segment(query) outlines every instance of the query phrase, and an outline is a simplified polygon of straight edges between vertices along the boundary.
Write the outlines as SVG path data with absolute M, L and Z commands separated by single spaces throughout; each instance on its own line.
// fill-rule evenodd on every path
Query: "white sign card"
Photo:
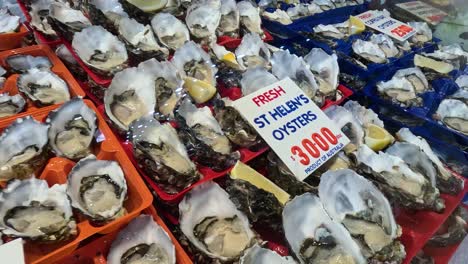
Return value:
M 287 166 L 299 180 L 303 180 L 314 171 L 342 149 L 345 145 L 349 143 L 349 139 L 344 135 L 322 111 L 291 79 L 287 78 L 234 101 L 234 106 L 240 113 L 256 130 Z
M 428 4 L 420 1 L 413 1 L 409 2 L 401 3 L 396 4 L 396 6 L 414 15 L 424 21 L 432 25 L 436 25 L 442 21 L 444 17 L 448 15 L 447 13 Z
M 390 17 L 385 15 L 382 11 L 369 10 L 357 16 L 365 25 L 371 28 L 380 32 L 388 35 L 398 41 L 402 42 L 413 36 L 416 32 L 413 28 L 408 25 Z
M 25 262 L 23 244 L 23 239 L 19 238 L 2 245 L 0 245 L 0 255 L 2 259 L 1 263 L 16 264 L 24 264 Z

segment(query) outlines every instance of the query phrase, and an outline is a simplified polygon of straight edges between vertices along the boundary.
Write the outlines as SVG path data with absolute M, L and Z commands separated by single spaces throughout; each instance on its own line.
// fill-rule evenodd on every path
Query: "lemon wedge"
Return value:
M 284 205 L 289 199 L 290 195 L 272 182 L 267 178 L 262 175 L 247 165 L 239 161 L 238 161 L 232 169 L 229 176 L 233 179 L 238 179 L 246 181 L 250 183 L 260 189 L 262 189 L 273 194 L 277 198 L 280 203 Z
M 239 65 L 236 59 L 235 53 L 229 52 L 222 56 L 221 61 L 225 62 L 228 66 L 235 69 L 239 69 L 240 66 Z
M 152 12 L 157 11 L 163 8 L 167 5 L 168 1 L 169 0 L 159 0 L 155 1 L 141 0 L 128 0 L 126 1 L 133 5 L 145 12 Z
M 195 101 L 197 103 L 204 103 L 211 99 L 215 95 L 217 91 L 215 87 L 209 83 L 192 77 L 186 77 L 184 80 L 184 87 Z
M 434 59 L 416 54 L 414 58 L 414 62 L 415 66 L 420 66 L 418 67 L 433 69 L 433 70 L 443 74 L 447 74 L 453 70 L 454 68 L 452 64 L 443 61 L 439 61 Z
M 394 137 L 387 131 L 383 128 L 373 124 L 371 124 L 366 128 L 365 132 L 365 136 L 364 140 L 365 144 L 375 151 L 379 151 L 383 149 L 389 145 L 394 142 Z
M 358 34 L 364 31 L 366 27 L 364 23 L 358 18 L 354 16 L 350 16 L 349 21 L 349 35 Z

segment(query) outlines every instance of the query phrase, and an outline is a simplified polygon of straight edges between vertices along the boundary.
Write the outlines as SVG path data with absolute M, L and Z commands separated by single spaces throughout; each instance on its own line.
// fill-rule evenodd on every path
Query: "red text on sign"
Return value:
M 311 162 L 311 158 L 316 159 L 320 157 L 322 151 L 326 151 L 330 149 L 330 144 L 335 146 L 338 142 L 338 139 L 332 132 L 329 128 L 324 127 L 317 133 L 313 133 L 310 139 L 306 138 L 302 140 L 300 146 L 296 145 L 291 148 L 291 153 L 299 158 L 300 163 L 305 166 L 309 165 Z
M 277 87 L 272 89 L 271 89 L 257 96 L 252 98 L 252 101 L 258 106 L 260 106 L 267 103 L 272 101 L 284 94 L 286 93 L 284 89 L 280 86 Z

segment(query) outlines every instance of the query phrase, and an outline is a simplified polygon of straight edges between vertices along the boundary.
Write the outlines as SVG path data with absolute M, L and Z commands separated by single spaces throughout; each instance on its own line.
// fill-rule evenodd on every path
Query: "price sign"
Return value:
M 426 3 L 419 1 L 412 1 L 408 2 L 396 4 L 396 6 L 412 14 L 422 20 L 432 25 L 436 25 L 442 21 L 448 14 L 443 11 L 432 6 Z
M 413 36 L 416 32 L 413 28 L 408 25 L 397 20 L 387 16 L 382 12 L 371 10 L 357 16 L 365 25 L 369 27 L 382 33 L 386 34 L 400 42 L 404 41 Z
M 342 149 L 345 145 L 349 143 L 349 139 L 344 135 L 310 98 L 306 96 L 298 86 L 288 78 L 268 86 L 235 101 L 234 106 L 241 114 L 256 130 L 300 181 L 304 179 Z

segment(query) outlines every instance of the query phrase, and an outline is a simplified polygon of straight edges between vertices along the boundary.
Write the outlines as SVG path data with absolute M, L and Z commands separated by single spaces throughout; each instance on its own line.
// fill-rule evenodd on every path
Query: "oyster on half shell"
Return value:
M 7 57 L 6 62 L 8 68 L 10 68 L 13 73 L 24 73 L 30 70 L 35 68 L 40 69 L 49 69 L 53 66 L 51 62 L 48 57 L 42 56 L 37 56 L 18 54 L 19 55 L 14 55 Z
M 204 41 L 205 43 L 216 42 L 216 30 L 220 22 L 221 14 L 220 7 L 213 3 L 208 0 L 199 0 L 199 1 L 192 3 L 190 7 L 187 9 L 187 13 L 185 19 L 186 24 L 190 31 L 193 36 L 197 39 Z
M 82 30 L 83 29 L 92 25 L 88 18 L 79 10 L 74 9 L 65 4 L 57 2 L 52 2 L 49 7 L 49 13 L 48 20 L 53 29 L 69 42 L 73 39 L 73 34 Z
M 467 103 L 460 100 L 454 99 L 444 99 L 440 104 L 435 114 L 435 118 L 441 121 L 446 125 L 452 129 L 457 131 L 463 134 L 468 135 L 468 107 Z
M 370 62 L 375 63 L 385 63 L 388 61 L 387 58 L 386 53 L 381 49 L 379 45 L 369 41 L 366 41 L 359 39 L 355 41 L 354 41 L 352 45 L 353 52 L 359 56 Z
M 240 45 L 236 48 L 235 53 L 238 63 L 242 69 L 249 69 L 257 67 L 262 67 L 269 68 L 270 58 L 271 54 L 268 48 L 262 40 L 258 34 L 252 33 L 248 33 L 243 37 Z
M 221 0 L 221 16 L 219 24 L 217 31 L 218 35 L 223 36 L 229 36 L 235 38 L 237 38 L 239 35 L 240 18 L 239 11 L 236 4 L 236 0 Z
M 187 26 L 173 15 L 168 13 L 157 13 L 150 22 L 154 31 L 160 42 L 167 47 L 172 50 L 176 50 L 183 46 L 186 42 L 190 40 L 190 35 Z
M 264 87 L 274 83 L 278 81 L 278 79 L 265 68 L 261 67 L 258 67 L 246 70 L 242 75 L 242 78 L 240 82 L 242 91 L 242 93 L 244 96 L 254 92 Z
M 17 94 L 12 96 L 11 96 L 7 93 L 1 93 L 0 96 L 0 118 L 8 117 L 14 115 L 23 111 L 26 105 L 26 102 L 22 96 Z
M 240 21 L 242 28 L 248 33 L 254 33 L 258 34 L 262 38 L 266 37 L 261 27 L 260 9 L 251 2 L 243 0 L 237 3 L 237 7 L 239 11 Z
M 121 18 L 128 17 L 128 14 L 124 11 L 122 6 L 118 0 L 86 0 L 83 4 L 88 14 L 88 16 L 94 24 L 98 24 L 101 25 L 109 31 L 113 33 L 117 33 L 118 23 Z

